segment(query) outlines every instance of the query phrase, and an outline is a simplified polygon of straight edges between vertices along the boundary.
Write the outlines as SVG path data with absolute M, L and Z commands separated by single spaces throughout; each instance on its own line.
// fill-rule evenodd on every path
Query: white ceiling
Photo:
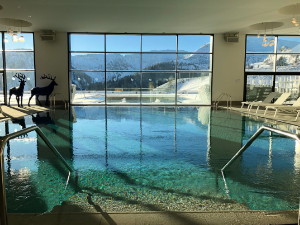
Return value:
M 292 15 L 280 14 L 279 9 L 286 6 L 298 3 L 300 0 L 187 0 L 2 0 L 0 3 L 4 8 L 0 11 L 0 18 L 9 18 L 26 20 L 32 23 L 32 26 L 22 30 L 31 31 L 48 30 L 74 32 L 85 32 L 152 33 L 223 33 L 228 32 L 255 33 L 258 32 L 248 27 L 251 25 L 263 22 L 283 22 L 284 26 L 280 28 L 276 28 L 273 32 L 279 34 L 300 34 L 299 29 L 292 27 L 290 22 Z M 3 31 L 6 27 L 0 25 Z M 300 17 L 300 7 L 298 16 Z

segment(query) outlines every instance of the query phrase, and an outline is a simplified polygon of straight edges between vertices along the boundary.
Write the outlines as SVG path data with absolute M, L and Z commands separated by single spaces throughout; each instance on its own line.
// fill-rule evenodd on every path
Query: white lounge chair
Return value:
M 289 112 L 297 112 L 295 111 L 300 110 L 300 97 L 291 105 L 272 105 L 271 107 L 271 105 L 264 107 L 266 108 L 264 114 L 265 116 L 267 112 L 269 108 L 270 109 L 271 109 L 275 110 L 274 117 L 276 117 L 278 111 Z
M 250 101 L 241 102 L 242 104 L 241 108 L 243 108 L 244 105 L 248 105 L 248 111 L 250 106 L 253 103 L 259 102 L 262 103 L 271 103 L 273 99 L 280 95 L 278 92 L 272 92 L 268 94 L 264 100 L 260 101 L 256 101 L 252 102 L 254 101 L 250 102 Z
M 251 110 L 253 106 L 256 106 L 257 107 L 256 112 L 257 113 L 260 107 L 273 106 L 282 105 L 288 98 L 291 94 L 292 93 L 283 93 L 273 104 L 269 103 L 258 102 L 254 102 L 250 104 L 249 111 Z
M 296 110 L 297 112 L 297 114 L 295 120 L 296 122 L 298 118 L 300 113 L 300 110 Z

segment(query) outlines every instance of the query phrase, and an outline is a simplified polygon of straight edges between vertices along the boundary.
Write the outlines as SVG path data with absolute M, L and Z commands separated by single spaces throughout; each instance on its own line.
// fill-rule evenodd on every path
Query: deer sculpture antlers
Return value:
M 44 79 L 55 80 L 56 76 L 53 78 L 52 77 L 50 74 L 46 75 L 47 74 L 43 74 L 40 78 L 40 79 Z
M 26 79 L 26 78 L 25 74 L 20 73 L 16 73 L 13 77 L 15 77 L 19 79 L 21 81 Z

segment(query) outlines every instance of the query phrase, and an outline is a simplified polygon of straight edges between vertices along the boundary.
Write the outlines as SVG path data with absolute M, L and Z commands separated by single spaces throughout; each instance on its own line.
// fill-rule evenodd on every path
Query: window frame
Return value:
M 275 90 L 276 76 L 300 76 L 300 70 L 298 71 L 285 72 L 281 71 L 277 71 L 276 66 L 277 58 L 280 58 L 277 56 L 283 55 L 287 55 L 287 53 L 286 53 L 277 52 L 278 37 L 299 37 L 299 41 L 300 40 L 300 36 L 298 35 L 280 35 L 276 34 L 267 35 L 267 37 L 270 36 L 274 36 L 275 38 L 275 42 L 274 51 L 273 53 L 259 52 L 254 53 L 252 52 L 248 53 L 247 50 L 247 38 L 250 36 L 257 36 L 257 34 L 247 34 L 245 40 L 245 47 L 244 68 L 244 80 L 243 97 L 243 101 L 246 101 L 247 93 L 247 76 L 250 75 L 263 76 L 270 75 L 268 76 L 273 76 L 273 80 L 272 91 L 273 93 Z M 270 55 L 274 55 L 274 70 L 272 71 L 246 71 L 246 58 L 248 54 L 257 55 L 263 55 L 267 54 Z M 300 55 L 300 53 L 288 53 L 290 55 Z
M 153 73 L 157 72 L 166 73 L 175 73 L 176 86 L 175 91 L 175 99 L 174 104 L 165 104 L 168 105 L 177 105 L 181 106 L 188 105 L 188 106 L 195 105 L 211 105 L 212 99 L 212 88 L 213 74 L 214 34 L 203 34 L 195 33 L 191 34 L 171 33 L 122 33 L 102 33 L 94 32 L 90 33 L 82 32 L 68 32 L 68 58 L 69 56 L 68 74 L 69 86 L 72 86 L 72 81 L 71 72 L 104 72 L 105 76 L 105 95 L 105 99 L 102 105 L 115 105 L 107 102 L 107 73 L 118 72 L 135 73 L 139 73 L 141 82 L 142 82 L 142 74 L 147 73 Z M 154 54 L 153 52 L 143 51 L 142 46 L 143 36 L 152 36 L 175 36 L 176 40 L 176 52 L 160 52 L 158 51 L 154 53 L 157 54 L 174 54 L 176 59 L 175 68 L 174 70 L 143 70 L 143 55 L 150 54 Z M 210 104 L 184 104 L 178 103 L 177 94 L 177 80 L 180 73 L 186 73 L 184 72 L 204 73 L 208 73 L 210 77 Z M 194 35 L 197 36 L 210 36 L 210 48 L 209 52 L 186 52 L 185 54 L 205 55 L 209 55 L 209 65 L 208 65 L 210 69 L 206 70 L 178 70 L 178 55 L 184 55 L 184 53 L 178 50 L 178 40 L 179 36 L 190 36 Z M 94 71 L 72 70 L 71 67 L 71 53 L 104 53 L 104 71 Z M 135 35 L 140 36 L 140 52 L 134 51 L 135 52 L 130 51 L 126 52 L 108 51 L 106 49 L 106 45 L 107 35 Z M 72 34 L 95 35 L 104 35 L 104 51 L 71 51 L 71 38 L 70 38 Z M 107 54 L 113 54 L 111 53 L 126 54 L 140 54 L 140 70 L 107 70 Z M 148 105 L 143 103 L 141 99 L 142 92 L 141 91 L 143 87 L 140 84 L 140 101 L 136 105 Z M 70 103 L 73 105 L 92 105 L 87 103 Z M 71 99 L 71 94 L 69 91 L 69 99 Z M 149 104 L 154 105 L 156 104 Z
M 4 74 L 3 75 L 3 86 L 4 104 L 7 105 L 8 103 L 8 89 L 7 76 L 7 72 L 13 71 L 17 71 L 24 72 L 22 71 L 29 72 L 33 72 L 34 78 L 34 87 L 36 83 L 36 72 L 35 53 L 35 36 L 34 32 L 22 32 L 22 34 L 32 34 L 33 49 L 31 50 L 17 50 L 9 49 L 11 50 L 6 50 L 5 46 L 5 42 L 4 40 L 7 34 L 7 36 L 9 36 L 6 31 L 0 31 L 0 32 L 2 36 L 1 42 L 2 40 L 2 49 L 1 51 L 3 63 L 3 68 L 0 68 L 0 73 Z M 32 52 L 33 54 L 33 69 L 7 69 L 6 51 L 7 52 Z

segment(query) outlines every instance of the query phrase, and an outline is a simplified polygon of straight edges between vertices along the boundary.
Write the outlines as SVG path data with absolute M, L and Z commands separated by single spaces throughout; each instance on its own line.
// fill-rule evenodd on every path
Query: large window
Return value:
M 4 103 L 8 102 L 7 98 L 9 98 L 9 88 L 20 86 L 19 79 L 14 76 L 17 74 L 24 74 L 26 81 L 24 89 L 23 101 L 23 105 L 27 104 L 28 100 L 30 96 L 30 91 L 35 85 L 35 76 L 34 53 L 34 48 L 33 33 L 22 33 L 25 40 L 24 42 L 14 42 L 11 35 L 6 34 L 8 33 L 1 32 L 1 39 L 4 44 L 0 47 L 2 53 L 0 57 L 0 102 Z M 11 104 L 17 104 L 16 99 L 14 94 L 11 98 Z M 17 34 L 19 36 L 22 34 Z M 4 93 L 6 89 L 6 94 Z M 1 48 L 4 46 L 4 49 Z
M 250 101 L 257 100 L 263 100 L 266 95 L 272 91 L 275 91 L 281 93 L 287 92 L 291 93 L 290 101 L 298 98 L 300 94 L 300 87 L 299 83 L 300 77 L 300 36 L 280 36 L 276 35 L 263 37 L 265 36 L 258 37 L 252 35 L 248 35 L 246 41 L 245 77 L 246 81 L 245 94 L 245 99 Z
M 73 104 L 178 104 L 207 105 L 211 104 L 212 45 L 212 35 L 157 35 L 135 34 L 81 34 L 75 33 L 69 35 L 70 51 L 70 64 L 69 69 L 72 88 L 71 99 Z

